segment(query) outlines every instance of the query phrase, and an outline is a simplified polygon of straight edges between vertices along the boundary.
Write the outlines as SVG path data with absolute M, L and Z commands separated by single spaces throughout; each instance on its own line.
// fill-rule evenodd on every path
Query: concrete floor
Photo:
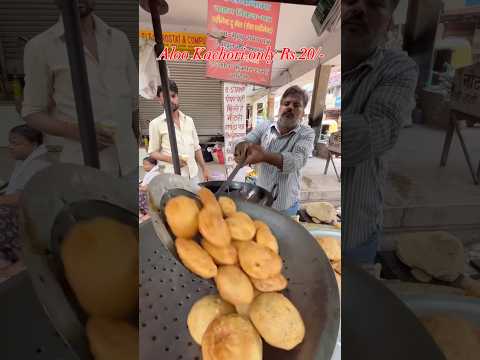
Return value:
M 406 231 L 447 230 L 457 234 L 466 244 L 480 241 L 480 186 L 474 184 L 465 160 L 457 135 L 453 139 L 448 161 L 446 167 L 440 167 L 440 159 L 446 130 L 440 130 L 418 125 L 409 128 L 403 129 L 397 144 L 389 156 L 389 172 L 385 195 L 385 222 L 386 231 L 393 234 Z M 480 160 L 480 128 L 464 128 L 462 130 L 475 168 L 477 168 Z M 386 247 L 391 247 L 391 242 L 386 242 Z

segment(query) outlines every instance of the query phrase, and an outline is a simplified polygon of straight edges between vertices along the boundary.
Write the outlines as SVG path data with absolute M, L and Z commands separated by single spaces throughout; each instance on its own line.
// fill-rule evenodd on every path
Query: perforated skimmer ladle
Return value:
M 65 234 L 77 222 L 100 217 L 109 217 L 136 228 L 138 224 L 138 201 L 137 188 L 130 182 L 113 178 L 107 174 L 88 167 L 63 164 L 52 166 L 34 176 L 25 189 L 21 210 L 21 227 L 24 257 L 35 291 L 49 318 L 56 330 L 76 357 L 81 360 L 93 358 L 90 352 L 85 330 L 86 315 L 80 307 L 64 276 L 63 265 L 60 255 L 60 246 Z M 135 323 L 139 321 L 136 316 L 130 322 Z
M 152 220 L 140 225 L 141 282 L 140 287 L 140 360 L 172 359 L 193 360 L 201 358 L 201 350 L 191 337 L 186 324 L 188 314 L 193 304 L 204 295 L 217 293 L 213 281 L 201 279 L 184 267 L 177 257 L 173 241 L 173 237 L 164 220 L 163 208 L 168 198 L 181 194 L 195 197 L 198 187 L 175 175 L 159 175 L 149 185 L 149 200 Z M 331 360 L 339 329 L 340 307 L 338 288 L 330 262 L 309 232 L 304 227 L 274 210 L 247 202 L 234 199 L 239 210 L 267 223 L 278 240 L 283 263 L 283 273 L 289 280 L 288 288 L 283 292 L 295 305 L 302 315 L 306 328 L 306 335 L 304 341 L 292 351 L 285 351 L 271 347 L 264 342 L 264 360 Z

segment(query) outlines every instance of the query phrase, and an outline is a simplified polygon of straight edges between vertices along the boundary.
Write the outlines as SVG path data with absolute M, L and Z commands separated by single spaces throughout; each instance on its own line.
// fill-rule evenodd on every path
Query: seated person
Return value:
M 151 157 L 145 157 L 143 160 L 143 166 L 145 173 L 144 177 L 139 186 L 139 217 L 141 221 L 146 220 L 148 211 L 147 200 L 147 187 L 151 180 L 156 176 L 160 174 L 160 169 L 158 164 L 157 166 L 157 160 Z
M 47 150 L 43 142 L 43 137 L 42 133 L 25 125 L 21 125 L 11 129 L 9 135 L 9 149 L 12 156 L 16 161 L 15 167 L 5 191 L 0 197 L 0 277 L 8 277 L 16 272 L 21 265 L 19 261 L 20 247 L 18 239 L 18 228 L 17 217 L 18 209 L 22 192 L 25 186 L 34 174 L 46 168 L 50 163 L 47 158 Z

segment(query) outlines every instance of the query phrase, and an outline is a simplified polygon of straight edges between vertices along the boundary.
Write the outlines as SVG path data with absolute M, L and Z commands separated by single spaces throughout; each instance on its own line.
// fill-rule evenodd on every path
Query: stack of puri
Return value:
M 336 238 L 332 237 L 316 237 L 317 242 L 322 248 L 330 262 L 335 274 L 339 287 L 341 283 L 341 248 L 339 242 Z

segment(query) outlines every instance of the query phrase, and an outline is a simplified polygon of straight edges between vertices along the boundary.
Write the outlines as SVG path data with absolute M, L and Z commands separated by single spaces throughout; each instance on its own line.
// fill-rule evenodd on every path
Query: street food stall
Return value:
M 177 230 L 165 210 L 172 200 L 186 198 L 205 210 L 220 205 L 214 197 L 210 204 L 199 201 L 199 189 L 177 175 L 180 171 L 178 154 L 169 98 L 165 103 L 175 174 L 156 177 L 149 188 L 152 220 L 141 225 L 138 234 L 136 174 L 120 179 L 115 179 L 97 169 L 99 165 L 85 66 L 79 29 L 78 9 L 70 2 L 64 9 L 64 21 L 75 89 L 85 166 L 55 165 L 37 175 L 25 189 L 25 200 L 22 206 L 22 235 L 25 245 L 23 250 L 28 273 L 23 273 L 2 284 L 0 300 L 9 320 L 29 324 L 36 341 L 26 344 L 22 334 L 11 328 L 1 335 L 9 342 L 7 358 L 73 359 L 124 358 L 151 358 L 198 358 L 207 346 L 194 345 L 196 336 L 189 327 L 187 318 L 194 304 L 207 294 L 214 295 L 216 286 L 223 298 L 227 296 L 221 285 L 198 275 L 198 271 L 184 255 L 179 244 L 171 248 Z M 272 196 L 251 186 L 235 195 L 228 186 L 223 193 L 240 215 L 229 221 L 213 211 L 220 224 L 230 223 L 238 234 L 235 238 L 248 244 L 252 251 L 236 250 L 244 270 L 248 269 L 256 277 L 257 312 L 261 318 L 272 296 L 278 304 L 278 314 L 265 324 L 257 318 L 255 327 L 244 317 L 233 313 L 245 311 L 236 309 L 225 319 L 237 336 L 243 337 L 242 327 L 248 330 L 253 340 L 250 351 L 261 359 L 331 359 L 339 339 L 340 305 L 338 283 L 338 251 L 334 263 L 329 260 L 310 232 L 298 223 L 258 203 L 271 204 Z M 152 16 L 158 52 L 162 47 L 162 34 L 160 16 L 168 10 L 167 2 L 151 0 L 140 3 Z M 274 331 L 282 323 L 289 324 L 294 311 L 295 338 L 285 339 Z M 259 272 L 248 254 L 257 254 L 267 274 L 278 277 L 281 283 L 272 285 Z M 197 215 L 191 219 L 200 224 L 206 220 L 200 231 L 203 235 L 217 231 L 209 215 L 203 220 Z M 165 62 L 158 61 L 161 81 L 168 92 L 168 75 Z M 338 230 L 325 233 L 317 232 L 318 237 L 330 236 L 339 250 L 340 234 Z M 277 252 L 257 243 L 260 235 L 271 244 L 277 244 Z M 249 278 L 243 275 L 247 285 L 250 302 L 254 291 Z M 183 222 L 185 208 L 174 218 Z M 262 224 L 260 229 L 252 227 L 253 219 Z M 226 287 L 232 289 L 230 276 L 226 276 Z M 192 246 L 203 249 L 190 239 L 186 246 Z M 286 291 L 270 293 L 271 286 Z M 249 232 L 248 238 L 242 238 L 246 228 Z M 22 299 L 15 304 L 10 303 L 18 297 Z M 44 203 L 49 204 L 49 211 L 45 211 Z M 273 266 L 263 256 L 273 260 Z M 214 328 L 211 336 L 217 336 Z

